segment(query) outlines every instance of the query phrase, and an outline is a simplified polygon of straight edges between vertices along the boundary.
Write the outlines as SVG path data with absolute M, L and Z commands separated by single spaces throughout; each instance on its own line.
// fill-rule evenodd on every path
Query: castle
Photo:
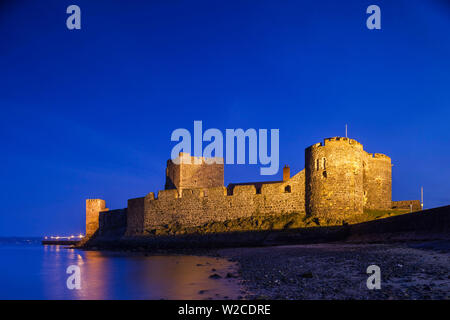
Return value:
M 106 235 L 117 230 L 126 230 L 125 236 L 136 236 L 148 234 L 167 225 L 178 224 L 187 227 L 200 226 L 209 222 L 222 222 L 233 219 L 255 216 L 263 216 L 293 213 L 302 213 L 329 222 L 340 223 L 363 213 L 365 209 L 387 210 L 393 208 L 402 208 L 420 210 L 420 200 L 392 202 L 392 168 L 391 159 L 383 154 L 366 152 L 361 144 L 355 140 L 344 137 L 332 137 L 305 149 L 305 169 L 291 176 L 289 166 L 283 167 L 283 179 L 278 181 L 235 183 L 224 186 L 224 169 L 223 160 L 212 163 L 201 157 L 192 157 L 188 154 L 181 152 L 177 161 L 167 160 L 165 189 L 158 192 L 156 197 L 152 191 L 143 197 L 128 200 L 128 208 L 116 210 L 108 210 L 103 199 L 87 199 L 86 204 L 86 238 L 95 234 Z

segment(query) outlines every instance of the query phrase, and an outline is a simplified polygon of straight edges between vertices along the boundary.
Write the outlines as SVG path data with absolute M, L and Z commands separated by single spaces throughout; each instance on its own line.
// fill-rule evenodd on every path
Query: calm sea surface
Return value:
M 235 271 L 235 265 L 227 260 L 209 257 L 182 255 L 146 256 L 112 252 L 86 251 L 65 248 L 60 246 L 42 246 L 39 239 L 22 239 L 2 238 L 0 242 L 0 273 L 1 277 L 0 290 L 0 299 L 211 299 L 236 298 L 241 293 L 237 280 L 224 278 L 227 273 Z M 66 282 L 69 276 L 66 271 L 70 265 L 80 266 L 81 282 L 81 289 L 68 289 Z M 222 279 L 213 279 L 208 276 L 215 273 L 222 275 Z

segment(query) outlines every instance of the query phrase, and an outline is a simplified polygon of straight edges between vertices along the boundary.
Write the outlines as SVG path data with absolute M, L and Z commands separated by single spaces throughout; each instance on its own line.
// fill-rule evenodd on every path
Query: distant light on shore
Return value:
M 60 240 L 67 239 L 77 239 L 75 238 L 81 239 L 85 236 L 81 234 L 78 235 L 62 236 L 44 236 L 44 239 L 55 239 L 57 240 L 62 239 Z

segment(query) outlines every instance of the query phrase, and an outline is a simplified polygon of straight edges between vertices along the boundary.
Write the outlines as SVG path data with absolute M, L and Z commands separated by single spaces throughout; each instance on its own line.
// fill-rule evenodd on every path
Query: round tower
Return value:
M 317 217 L 327 221 L 339 223 L 352 216 L 363 213 L 363 199 L 364 195 L 363 168 L 364 153 L 362 144 L 352 139 L 340 137 L 335 137 L 324 139 L 324 143 L 318 143 L 309 147 L 305 151 L 305 207 L 307 215 Z
M 364 208 L 384 210 L 391 209 L 392 205 L 392 169 L 391 158 L 383 154 L 377 153 L 373 154 L 365 153 L 365 158 L 363 163 L 364 173 Z

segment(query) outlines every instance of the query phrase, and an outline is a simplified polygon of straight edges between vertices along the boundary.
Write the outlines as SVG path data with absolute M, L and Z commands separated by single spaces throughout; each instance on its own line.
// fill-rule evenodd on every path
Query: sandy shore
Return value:
M 247 292 L 247 299 L 446 299 L 450 299 L 450 241 L 440 241 L 421 243 L 383 244 L 321 244 L 250 248 L 223 249 L 218 251 L 219 255 L 239 263 L 240 268 L 239 273 Z M 369 265 L 378 265 L 381 270 L 381 290 L 368 290 L 366 283 L 368 276 L 366 270 Z

